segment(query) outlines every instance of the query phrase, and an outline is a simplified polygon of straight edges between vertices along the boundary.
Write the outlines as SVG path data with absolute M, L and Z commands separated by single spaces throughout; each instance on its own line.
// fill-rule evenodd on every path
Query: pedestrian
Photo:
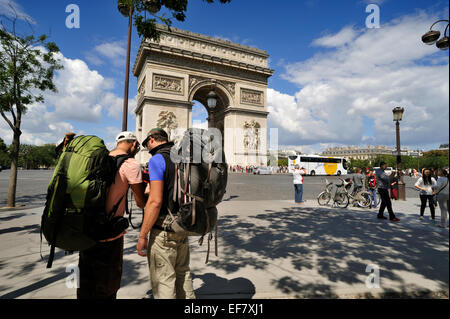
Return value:
M 294 187 L 295 199 L 295 203 L 300 204 L 302 204 L 306 201 L 303 201 L 303 176 L 306 173 L 304 167 L 300 168 L 298 164 L 296 164 L 293 171 L 293 179 Z
M 415 184 L 415 186 L 420 192 L 419 194 L 421 202 L 420 214 L 420 218 L 423 219 L 427 201 L 428 201 L 432 219 L 435 220 L 435 207 L 433 197 L 433 193 L 432 186 L 436 184 L 436 180 L 432 177 L 430 169 L 423 169 L 422 177 L 419 178 Z
M 137 245 L 137 251 L 140 256 L 147 257 L 149 269 L 152 292 L 155 299 L 195 299 L 192 279 L 190 271 L 190 254 L 188 237 L 184 234 L 177 234 L 173 230 L 164 228 L 162 224 L 170 211 L 178 211 L 177 203 L 172 200 L 174 195 L 175 165 L 170 158 L 170 151 L 174 143 L 168 141 L 168 134 L 162 128 L 155 128 L 150 131 L 143 144 L 149 151 L 152 156 L 149 161 L 150 196 L 145 207 L 144 218 Z
M 438 178 L 437 173 L 437 169 L 432 168 L 431 171 L 431 177 L 432 177 L 437 181 Z M 433 194 L 433 202 L 436 209 L 438 207 L 438 203 L 436 195 Z
M 93 247 L 79 253 L 79 280 L 80 285 L 77 291 L 77 299 L 116 299 L 122 277 L 123 257 L 124 232 L 114 238 L 102 240 Z M 144 182 L 143 184 L 141 167 L 138 161 L 132 157 L 139 150 L 139 144 L 134 133 L 130 132 L 121 132 L 116 138 L 117 147 L 110 152 L 110 156 L 128 155 L 132 156 L 124 161 L 119 170 L 116 174 L 114 183 L 110 187 L 106 196 L 106 212 L 112 212 L 117 206 L 115 217 L 123 216 L 125 211 L 125 197 L 130 186 L 138 207 L 145 208 Z
M 443 228 L 447 227 L 446 226 L 447 215 L 449 214 L 449 185 L 448 174 L 446 170 L 440 168 L 437 171 L 438 179 L 436 185 L 432 186 L 432 188 L 437 198 L 439 205 L 441 213 L 441 222 L 439 227 Z
M 377 186 L 376 180 L 377 182 L 376 176 L 372 168 L 370 168 L 369 171 L 369 173 L 366 179 L 366 188 L 371 195 L 373 200 L 370 208 L 375 207 L 377 207 L 377 199 L 376 192 L 377 194 L 377 189 L 376 184 Z
M 398 173 L 395 171 L 392 175 L 392 177 L 390 185 L 390 198 L 396 200 L 398 200 Z
M 355 194 L 360 191 L 363 190 L 365 182 L 365 177 L 362 173 L 362 172 L 361 168 L 356 168 L 352 178 L 353 180 L 353 194 Z
M 392 208 L 392 204 L 389 196 L 390 180 L 389 176 L 385 172 L 387 165 L 384 161 L 380 163 L 380 168 L 376 170 L 377 186 L 381 199 L 381 203 L 379 211 L 377 217 L 379 219 L 388 219 L 384 215 L 384 211 L 387 207 L 390 221 L 396 222 L 401 221 L 395 215 Z

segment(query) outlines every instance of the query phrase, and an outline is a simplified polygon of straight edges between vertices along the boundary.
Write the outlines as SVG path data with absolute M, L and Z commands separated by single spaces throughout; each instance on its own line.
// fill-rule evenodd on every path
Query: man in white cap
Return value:
M 122 275 L 123 255 L 123 238 L 125 230 L 120 235 L 100 242 L 93 247 L 84 251 L 80 252 L 79 264 L 80 286 L 77 290 L 77 298 L 80 299 L 115 299 L 119 289 Z M 124 215 L 125 209 L 125 198 L 127 191 L 130 185 L 138 207 L 144 208 L 146 200 L 144 192 L 145 187 L 143 183 L 141 167 L 138 161 L 133 156 L 138 152 L 140 147 L 135 134 L 132 132 L 122 132 L 117 135 L 116 139 L 117 147 L 109 153 L 111 157 L 124 157 L 125 159 L 116 174 L 115 181 L 108 190 L 106 202 L 106 212 L 115 212 L 114 217 L 120 217 Z

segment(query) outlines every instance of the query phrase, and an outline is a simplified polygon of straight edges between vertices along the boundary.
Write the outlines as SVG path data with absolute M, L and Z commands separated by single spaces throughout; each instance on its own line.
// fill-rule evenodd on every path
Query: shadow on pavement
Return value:
M 28 195 L 24 196 L 20 196 L 16 197 L 16 202 L 17 210 L 21 204 L 26 206 L 22 208 L 38 207 L 43 206 L 45 205 L 46 197 L 47 194 L 40 194 L 28 196 Z M 6 206 L 7 202 L 6 198 L 5 200 L 0 200 L 0 207 L 2 207 Z
M 239 298 L 250 299 L 255 293 L 255 287 L 253 283 L 249 280 L 245 278 L 240 277 L 229 280 L 225 278 L 220 277 L 215 274 L 211 273 L 207 273 L 203 275 L 193 275 L 193 280 L 199 279 L 204 283 L 201 287 L 195 290 L 195 292 L 197 299 L 202 299 L 206 298 L 211 299 L 218 299 L 227 298 L 225 299 Z
M 232 273 L 249 265 L 257 269 L 265 269 L 268 265 L 282 259 L 288 259 L 293 267 L 299 271 L 306 269 L 317 271 L 323 278 L 332 283 L 361 284 L 361 279 L 358 275 L 366 277 L 366 267 L 370 262 L 379 266 L 381 271 L 380 276 L 397 282 L 402 286 L 406 286 L 405 280 L 396 273 L 400 271 L 415 273 L 439 284 L 440 289 L 448 292 L 449 274 L 448 231 L 440 232 L 431 227 L 421 227 L 411 228 L 408 224 L 418 217 L 398 214 L 402 221 L 395 224 L 388 221 L 376 220 L 376 212 L 341 211 L 324 208 L 295 207 L 279 211 L 266 210 L 264 213 L 249 217 L 246 221 L 236 215 L 219 217 L 219 238 L 223 247 L 221 253 L 224 257 L 219 261 L 211 261 L 210 266 Z M 272 285 L 283 292 L 295 294 L 299 297 L 319 297 L 334 298 L 333 287 L 329 285 L 306 284 L 292 278 L 285 277 L 272 281 Z M 244 256 L 233 259 L 229 256 Z M 256 253 L 250 255 L 246 252 Z
M 0 229 L 0 235 L 8 233 L 17 232 L 28 230 L 31 232 L 29 233 L 35 233 L 39 234 L 40 232 L 40 225 L 34 224 L 36 225 L 31 225 L 20 227 L 12 227 L 4 229 Z
M 34 283 L 22 288 L 21 288 L 0 296 L 0 299 L 13 299 L 18 298 L 26 294 L 40 289 L 44 287 L 54 283 L 67 277 L 68 275 L 64 270 L 60 270 L 56 275 L 46 278 Z

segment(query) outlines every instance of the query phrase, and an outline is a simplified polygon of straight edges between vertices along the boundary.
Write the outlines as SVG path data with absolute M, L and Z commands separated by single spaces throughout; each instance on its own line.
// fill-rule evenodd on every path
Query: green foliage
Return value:
M 172 19 L 179 21 L 184 21 L 186 17 L 186 13 L 188 0 L 118 0 L 118 7 L 123 7 L 123 12 L 121 11 L 124 16 L 129 16 L 129 7 L 133 7 L 133 16 L 134 24 L 140 37 L 148 38 L 153 40 L 158 41 L 161 33 L 156 28 L 156 24 L 159 22 L 166 25 L 169 29 L 172 24 Z M 232 1 L 230 0 L 219 0 L 219 2 L 224 4 Z M 210 4 L 215 2 L 214 0 L 202 0 Z M 172 17 L 166 17 L 166 13 L 163 11 L 167 11 Z
M 4 142 L 2 138 L 0 138 L 0 166 L 5 167 L 9 166 L 10 164 L 10 160 L 9 151 L 7 146 Z
M 278 166 L 288 166 L 288 159 L 286 158 L 278 158 Z
M 20 148 L 19 155 L 19 160 L 18 162 L 20 166 L 26 169 L 37 169 L 43 167 L 48 168 L 54 165 L 56 161 L 56 154 L 54 145 L 48 145 L 38 146 L 22 144 Z
M 48 90 L 56 92 L 56 87 L 53 81 L 54 71 L 63 68 L 56 59 L 55 55 L 59 50 L 55 43 L 51 42 L 47 43 L 45 35 L 38 38 L 31 36 L 21 37 L 1 28 L 0 33 L 0 110 L 1 114 L 5 119 L 5 113 L 11 113 L 12 121 L 7 121 L 9 125 L 13 128 L 22 114 L 26 113 L 28 105 L 38 102 L 44 102 L 42 92 Z M 43 46 L 47 50 L 42 50 Z
M 401 156 L 402 169 L 414 168 L 420 170 L 423 168 L 443 168 L 449 166 L 449 155 L 448 151 L 435 150 L 431 151 L 425 152 L 423 157 Z M 370 160 L 363 160 L 351 159 L 348 166 L 352 168 L 357 167 L 364 169 L 366 167 L 379 167 L 381 162 L 386 162 L 387 166 L 395 168 L 397 167 L 397 157 L 394 155 L 377 155 L 374 159 Z
M 350 159 L 348 167 L 352 169 L 357 167 L 363 169 L 363 170 L 367 167 L 371 167 L 371 164 L 369 160 L 354 159 Z
M 38 146 L 25 144 L 21 144 L 19 150 L 18 166 L 27 169 L 49 168 L 56 164 L 57 156 L 54 145 L 46 145 Z M 12 144 L 8 148 L 4 143 L 0 137 L 0 165 L 3 167 L 9 167 L 11 163 L 10 152 L 11 154 Z
M 430 151 L 424 152 L 423 155 L 425 158 L 447 156 L 448 158 L 449 154 L 449 151 L 447 150 L 432 150 Z

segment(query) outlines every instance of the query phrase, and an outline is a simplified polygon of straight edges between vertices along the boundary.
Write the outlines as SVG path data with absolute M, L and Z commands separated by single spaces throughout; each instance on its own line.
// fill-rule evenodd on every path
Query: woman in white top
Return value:
M 448 212 L 449 213 L 448 209 L 449 199 L 449 183 L 447 171 L 442 169 L 438 169 L 438 179 L 436 185 L 432 186 L 433 191 L 436 195 L 439 205 L 441 213 L 441 223 L 438 227 L 445 228 L 446 226 L 446 221 Z
M 423 169 L 423 176 L 419 178 L 415 184 L 415 187 L 420 190 L 421 207 L 420 210 L 420 218 L 423 218 L 426 205 L 427 201 L 428 201 L 431 213 L 431 216 L 434 221 L 435 217 L 435 208 L 433 198 L 433 193 L 432 186 L 436 184 L 436 180 L 431 176 L 431 171 L 428 169 Z
M 299 204 L 303 204 L 304 202 L 302 198 L 303 192 L 303 175 L 306 173 L 303 167 L 300 170 L 299 165 L 295 165 L 293 172 L 293 179 L 295 195 L 295 203 Z

